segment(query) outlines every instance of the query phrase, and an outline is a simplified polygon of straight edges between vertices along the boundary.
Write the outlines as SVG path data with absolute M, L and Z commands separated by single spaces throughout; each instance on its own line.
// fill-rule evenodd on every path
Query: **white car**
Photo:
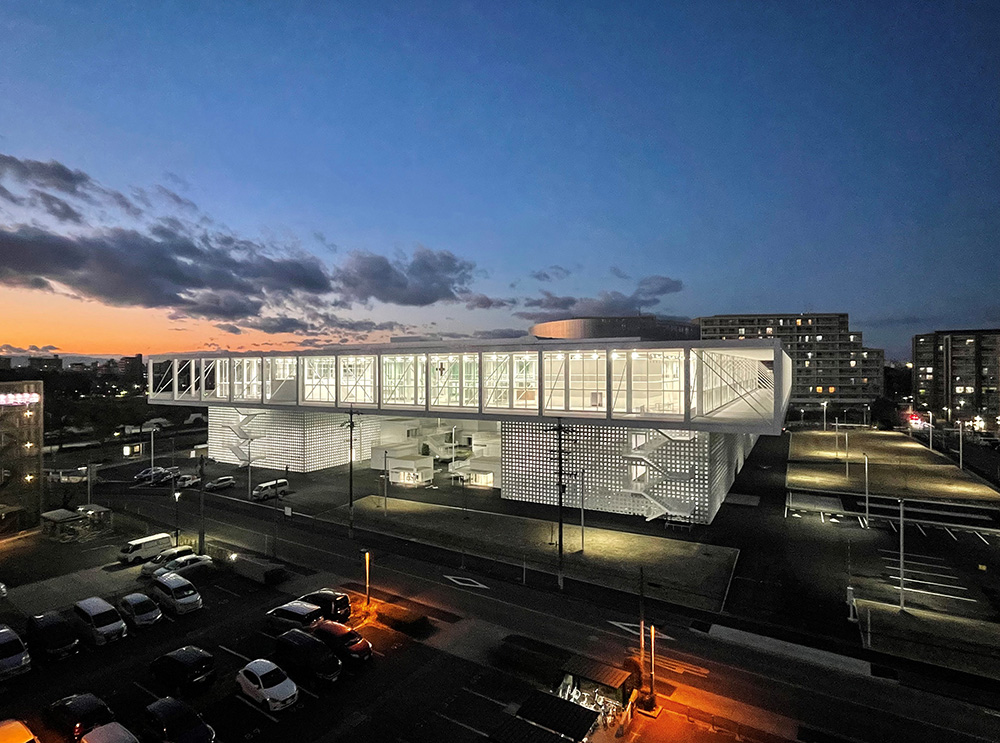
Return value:
M 210 567 L 212 564 L 212 558 L 206 555 L 186 555 L 170 561 L 158 568 L 153 572 L 153 576 L 157 577 L 171 572 L 183 575 Z
M 298 696 L 297 685 L 274 663 L 265 659 L 258 659 L 252 661 L 237 673 L 237 682 L 242 693 L 254 702 L 265 706 L 272 711 L 282 710 L 296 703 Z
M 200 484 L 201 480 L 197 475 L 183 475 L 176 479 L 176 487 L 179 489 L 192 488 Z
M 125 596 L 117 602 L 116 607 L 126 623 L 134 627 L 150 626 L 158 622 L 163 617 L 160 609 L 150 597 L 143 593 L 132 593 Z

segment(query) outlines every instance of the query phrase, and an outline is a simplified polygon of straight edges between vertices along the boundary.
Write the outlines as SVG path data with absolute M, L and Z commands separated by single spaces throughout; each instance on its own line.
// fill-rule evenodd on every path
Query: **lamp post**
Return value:
M 866 528 L 868 528 L 869 522 L 869 458 L 867 454 L 863 452 L 863 456 L 865 461 L 865 468 L 864 472 L 865 478 L 865 522 Z
M 900 511 L 899 518 L 899 552 L 900 582 L 899 586 L 900 592 L 899 608 L 901 612 L 905 610 L 904 567 L 904 502 L 902 498 L 899 501 L 899 507 Z
M 365 561 L 365 582 L 366 606 L 370 606 L 370 566 L 371 558 L 370 551 L 366 549 L 367 550 L 363 550 Z
M 960 420 L 958 423 L 959 427 L 959 461 L 960 469 L 964 469 L 964 421 Z
M 945 407 L 944 409 L 947 413 L 947 417 L 948 423 L 952 423 L 952 408 L 950 407 Z
M 800 424 L 805 422 L 804 421 L 804 409 L 800 407 Z
M 198 467 L 199 475 L 199 520 L 200 522 L 199 529 L 198 554 L 205 554 L 205 516 L 204 511 L 205 479 L 205 468 L 204 455 L 200 455 Z
M 650 622 L 650 656 L 651 660 L 650 683 L 650 690 L 655 704 L 655 694 L 656 696 L 655 685 L 656 678 L 655 671 L 655 625 Z
M 864 424 L 866 427 L 869 425 L 868 420 L 869 422 L 870 405 L 866 403 L 864 406 Z
M 846 471 L 845 475 L 849 480 L 849 430 L 845 428 L 845 463 Z
M 934 429 L 933 422 L 933 412 L 928 409 L 929 423 L 930 448 L 933 452 L 933 433 Z
M 469 520 L 467 497 L 466 483 L 466 479 L 465 475 L 460 475 L 459 477 L 462 487 L 463 518 L 465 520 Z
M 155 467 L 154 444 L 155 427 L 150 429 L 150 467 L 151 469 Z
M 457 426 L 452 426 L 452 462 L 454 462 L 456 453 L 456 432 Z
M 584 521 L 585 499 L 585 477 L 583 471 L 580 474 L 580 513 L 581 535 L 581 552 L 583 552 L 585 548 L 585 525 Z
M 827 409 L 828 401 L 822 402 L 823 414 L 823 428 L 824 432 L 827 431 Z
M 179 500 L 181 496 L 181 492 L 174 489 L 173 494 L 175 502 L 175 546 L 178 546 L 179 542 Z

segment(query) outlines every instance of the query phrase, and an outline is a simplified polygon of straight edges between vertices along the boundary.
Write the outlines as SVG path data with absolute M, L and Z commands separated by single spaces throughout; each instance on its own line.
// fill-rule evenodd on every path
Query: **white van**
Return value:
M 77 626 L 83 638 L 94 645 L 102 645 L 126 636 L 127 632 L 125 624 L 117 610 L 109 603 L 100 597 L 92 597 L 76 602 L 73 608 L 72 619 Z
M 112 722 L 95 728 L 82 737 L 80 743 L 139 743 L 138 739 L 126 728 L 117 722 Z
M 156 534 L 132 540 L 121 547 L 119 555 L 120 562 L 127 565 L 154 557 L 164 550 L 173 546 L 173 540 L 170 534 L 165 533 Z
M 176 614 L 181 614 L 201 609 L 203 605 L 202 598 L 195 587 L 185 578 L 175 573 L 166 573 L 154 578 L 149 587 L 148 593 L 158 604 Z
M 254 488 L 250 496 L 250 500 L 254 501 L 258 501 L 283 495 L 288 491 L 288 482 L 285 478 L 272 481 L 265 482 L 258 485 Z

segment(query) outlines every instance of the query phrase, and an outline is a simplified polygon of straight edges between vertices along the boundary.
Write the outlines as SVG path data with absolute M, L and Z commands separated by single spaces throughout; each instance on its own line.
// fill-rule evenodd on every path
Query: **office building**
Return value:
M 733 342 L 600 340 L 556 341 L 519 339 L 468 344 L 443 342 L 340 347 L 336 352 L 259 355 L 159 355 L 148 360 L 148 400 L 157 404 L 209 406 L 209 456 L 220 461 L 306 472 L 366 460 L 396 483 L 418 485 L 432 481 L 436 464 L 447 463 L 446 475 L 471 485 L 496 488 L 500 497 L 549 504 L 557 503 L 556 427 L 564 427 L 564 505 L 611 512 L 692 523 L 710 523 L 758 436 L 780 434 L 791 387 L 791 363 L 776 340 Z M 356 413 L 353 443 L 346 421 Z
M 799 409 L 815 409 L 826 403 L 831 413 L 845 410 L 862 411 L 875 399 L 884 395 L 884 350 L 864 347 L 861 332 L 850 329 L 848 313 L 805 313 L 791 314 L 718 315 L 698 319 L 702 340 L 727 341 L 750 339 L 778 339 L 793 363 L 792 395 L 789 408 L 791 416 L 797 414 Z
M 937 416 L 974 423 L 977 417 L 981 419 L 980 427 L 994 429 L 1000 425 L 1000 382 L 1000 329 L 982 329 L 978 330 L 944 330 L 914 336 L 912 345 L 914 406 L 918 410 L 929 410 Z

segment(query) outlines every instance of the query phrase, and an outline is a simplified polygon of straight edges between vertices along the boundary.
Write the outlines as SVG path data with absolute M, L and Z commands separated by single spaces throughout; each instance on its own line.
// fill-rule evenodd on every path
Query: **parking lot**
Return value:
M 264 612 L 295 597 L 218 569 L 192 579 L 204 597 L 204 608 L 188 615 L 166 616 L 155 626 L 133 631 L 124 639 L 103 647 L 86 647 L 66 660 L 35 664 L 30 672 L 0 684 L 4 716 L 26 720 L 43 743 L 65 740 L 51 728 L 42 710 L 51 702 L 71 694 L 91 691 L 106 702 L 124 726 L 135 729 L 145 706 L 170 692 L 153 677 L 149 667 L 154 658 L 184 645 L 196 645 L 214 655 L 217 678 L 212 687 L 188 700 L 217 732 L 219 741 L 404 740 L 463 740 L 471 734 L 468 725 L 488 726 L 487 710 L 499 715 L 506 705 L 523 697 L 531 687 L 502 673 L 438 651 L 369 620 L 357 628 L 373 644 L 373 658 L 358 671 L 345 668 L 339 679 L 331 684 L 292 675 L 300 688 L 299 701 L 289 709 L 270 713 L 239 694 L 234 676 L 250 660 L 273 656 L 274 640 L 264 629 Z M 138 574 L 139 566 L 124 569 L 129 574 Z M 364 596 L 354 593 L 354 601 L 363 604 Z M 132 590 L 141 590 L 143 584 L 135 580 Z M 451 733 L 441 738 L 442 731 L 451 728 Z

